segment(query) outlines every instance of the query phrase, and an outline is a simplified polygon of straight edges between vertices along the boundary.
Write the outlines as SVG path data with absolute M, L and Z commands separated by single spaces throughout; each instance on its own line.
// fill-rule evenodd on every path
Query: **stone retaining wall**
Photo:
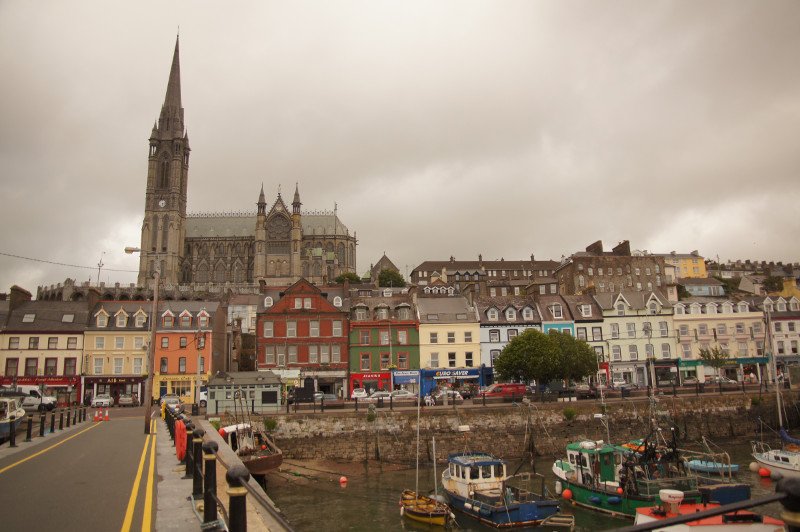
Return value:
M 596 440 L 607 439 L 605 425 L 594 416 L 601 413 L 603 405 L 595 400 L 568 403 L 516 404 L 452 408 L 422 408 L 420 419 L 421 461 L 426 462 L 432 458 L 431 439 L 436 437 L 437 457 L 440 461 L 450 453 L 470 449 L 490 451 L 509 460 L 538 455 L 554 456 L 561 454 L 567 442 L 584 438 Z M 368 459 L 413 464 L 415 458 L 417 411 L 412 409 L 398 410 L 378 409 L 371 421 L 367 409 L 359 412 L 306 413 L 272 416 L 278 420 L 273 435 L 286 458 L 301 460 L 363 461 Z M 648 399 L 611 401 L 606 403 L 611 440 L 617 442 L 646 437 L 651 431 L 653 417 L 666 437 L 671 427 L 675 427 L 682 441 L 696 441 L 702 434 L 713 440 L 753 437 L 761 419 L 770 427 L 777 427 L 777 419 L 774 396 L 763 395 L 759 403 L 758 395 L 729 394 L 716 396 L 684 397 L 661 396 L 652 408 Z M 789 425 L 796 426 L 800 421 L 800 412 L 793 398 L 785 394 L 784 399 L 788 405 Z M 573 409 L 575 413 L 573 420 L 565 420 L 565 409 Z M 469 425 L 469 432 L 459 432 L 459 426 Z

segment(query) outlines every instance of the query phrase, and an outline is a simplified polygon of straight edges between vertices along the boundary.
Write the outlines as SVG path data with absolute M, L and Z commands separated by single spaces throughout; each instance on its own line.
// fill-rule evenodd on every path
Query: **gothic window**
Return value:
M 208 267 L 205 263 L 201 263 L 197 269 L 197 279 L 196 279 L 198 283 L 204 283 L 208 282 Z
M 162 231 L 162 235 L 161 248 L 163 252 L 167 251 L 168 242 L 169 226 L 169 216 L 164 214 L 163 220 Z
M 336 251 L 338 261 L 340 265 L 345 265 L 345 247 L 343 243 L 339 243 L 337 246 L 337 253 Z
M 164 153 L 158 167 L 158 188 L 168 188 L 169 182 L 169 155 L 166 153 Z
M 158 216 L 154 214 L 152 219 L 151 236 L 151 251 L 157 251 L 158 227 Z
M 181 282 L 183 283 L 187 283 L 191 282 L 191 268 L 188 262 L 186 263 L 185 263 L 182 269 Z
M 217 265 L 215 269 L 214 278 L 215 283 L 224 283 L 226 280 L 226 270 L 225 265 L 221 260 Z
M 319 262 L 315 262 L 314 267 L 314 275 L 317 276 L 321 276 L 322 274 L 321 264 Z

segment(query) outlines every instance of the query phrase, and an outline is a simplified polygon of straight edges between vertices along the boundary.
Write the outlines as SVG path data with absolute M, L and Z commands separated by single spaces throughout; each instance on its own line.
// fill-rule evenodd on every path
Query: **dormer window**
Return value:
M 510 308 L 506 310 L 505 316 L 507 321 L 515 321 L 516 319 L 516 310 L 512 308 Z
M 772 303 L 766 303 L 765 302 L 764 307 L 765 312 L 773 312 L 773 307 Z
M 104 314 L 99 314 L 97 317 L 97 327 L 107 327 L 108 323 L 108 316 Z
M 592 306 L 588 304 L 582 304 L 581 307 L 581 315 L 584 317 L 591 317 L 592 315 Z
M 681 315 L 685 314 L 685 309 L 683 305 L 676 305 L 675 308 L 675 314 L 677 315 Z
M 707 305 L 706 306 L 706 314 L 716 314 L 717 312 L 717 306 L 714 304 L 709 304 Z
M 726 314 L 734 313 L 733 312 L 733 305 L 730 303 L 724 303 L 722 307 L 722 312 Z
M 619 316 L 623 316 L 625 315 L 626 305 L 623 303 L 619 303 L 616 305 L 617 315 Z
M 648 308 L 649 314 L 657 314 L 658 312 L 658 305 L 655 301 L 651 301 L 650 303 L 649 301 Z
M 209 316 L 203 313 L 198 316 L 198 325 L 200 328 L 204 328 L 208 327 L 209 321 Z
M 174 325 L 174 317 L 170 314 L 168 314 L 163 316 L 163 326 L 166 327 L 173 327 Z
M 793 311 L 798 311 L 800 308 L 800 304 L 798 301 L 794 300 L 793 299 L 790 303 L 790 310 Z
M 118 314 L 116 317 L 116 327 L 121 328 L 122 328 L 126 327 L 127 323 L 127 315 L 123 314 Z
M 497 321 L 498 319 L 498 312 L 495 308 L 490 308 L 487 312 L 487 318 L 491 321 Z
M 748 307 L 747 303 L 742 302 L 738 304 L 738 311 L 739 313 L 743 313 L 748 312 Z
M 690 314 L 701 314 L 701 306 L 698 304 L 692 304 L 690 307 Z
M 184 314 L 180 316 L 180 327 L 183 328 L 187 328 L 191 327 L 191 316 L 187 314 Z
M 562 319 L 563 317 L 562 306 L 559 304 L 554 304 L 551 308 L 551 313 L 554 319 Z
M 367 319 L 366 312 L 366 308 L 362 307 L 359 307 L 355 309 L 355 319 L 358 321 L 364 321 Z
M 144 326 L 146 319 L 146 315 L 143 313 L 139 313 L 135 315 L 135 327 L 140 328 Z
M 782 301 L 779 301 L 777 305 L 777 310 L 780 312 L 786 311 L 786 303 Z
M 397 310 L 398 318 L 401 320 L 406 320 L 410 319 L 410 309 L 407 307 L 402 307 Z
M 383 292 L 383 297 L 390 297 L 392 296 L 392 292 L 391 288 L 385 288 Z
M 526 306 L 523 310 L 523 319 L 527 321 L 534 319 L 533 318 L 533 312 L 531 308 Z
M 376 318 L 380 320 L 384 320 L 388 319 L 388 309 L 386 308 L 380 308 L 376 309 Z

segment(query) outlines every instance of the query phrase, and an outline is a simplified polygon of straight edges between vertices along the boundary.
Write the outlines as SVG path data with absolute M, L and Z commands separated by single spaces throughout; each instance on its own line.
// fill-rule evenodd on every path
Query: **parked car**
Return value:
M 117 403 L 118 406 L 121 407 L 132 406 L 130 407 L 138 406 L 138 399 L 132 394 L 120 394 Z
M 738 384 L 738 382 L 725 376 L 714 376 L 709 378 L 706 382 L 714 383 L 729 384 Z
M 91 403 L 91 407 L 109 407 L 113 405 L 113 400 L 110 395 L 106 394 L 99 394 L 92 399 Z
M 450 404 L 455 401 L 456 403 L 463 402 L 464 400 L 460 393 L 455 390 L 448 389 L 446 390 L 438 390 L 431 395 L 432 399 L 436 405 L 440 405 L 444 404 L 445 398 L 445 394 L 447 398 L 447 403 Z
M 162 397 L 162 402 L 168 407 L 175 409 L 179 412 L 184 412 L 184 406 L 180 399 L 177 395 L 166 395 Z
M 627 384 L 625 380 L 623 379 L 615 379 L 613 380 L 612 381 L 612 387 L 614 388 L 618 388 L 623 385 Z
M 352 392 L 351 393 L 351 399 L 364 399 L 368 397 L 368 395 L 367 391 L 363 388 L 354 388 Z
M 495 383 L 480 394 L 488 398 L 493 397 L 515 397 L 520 399 L 528 393 L 530 393 L 526 385 L 521 383 Z
M 416 404 L 418 397 L 415 393 L 408 390 L 402 389 L 391 391 L 391 400 L 395 403 L 409 403 Z
M 180 397 L 175 394 L 166 394 L 162 396 L 161 397 L 159 401 L 159 406 L 162 404 L 169 398 L 177 399 L 179 403 L 180 401 Z
M 467 385 L 458 389 L 458 391 L 464 399 L 469 399 L 475 396 L 479 393 L 478 387 L 474 385 Z
M 390 392 L 385 390 L 377 390 L 372 392 L 366 400 L 370 402 L 377 402 L 381 400 L 388 403 L 390 396 Z
M 617 387 L 618 390 L 635 390 L 639 389 L 639 385 L 635 383 L 627 383 L 627 382 L 622 384 Z
M 341 401 L 337 395 L 336 394 L 328 393 L 322 393 L 317 401 L 320 402 L 328 403 L 339 402 Z
M 696 377 L 688 377 L 683 379 L 683 385 L 695 385 L 699 383 L 699 379 Z
M 596 395 L 596 390 L 588 384 L 582 383 L 574 386 L 573 390 L 575 394 L 576 398 L 581 399 L 590 398 L 594 398 Z

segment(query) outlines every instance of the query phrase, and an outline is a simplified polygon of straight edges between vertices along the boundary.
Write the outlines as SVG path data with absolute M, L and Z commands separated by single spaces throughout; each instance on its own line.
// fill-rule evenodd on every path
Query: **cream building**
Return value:
M 481 366 L 480 324 L 474 307 L 469 306 L 467 300 L 460 296 L 441 296 L 439 297 L 423 297 L 417 299 L 417 309 L 419 320 L 420 368 L 474 368 Z

